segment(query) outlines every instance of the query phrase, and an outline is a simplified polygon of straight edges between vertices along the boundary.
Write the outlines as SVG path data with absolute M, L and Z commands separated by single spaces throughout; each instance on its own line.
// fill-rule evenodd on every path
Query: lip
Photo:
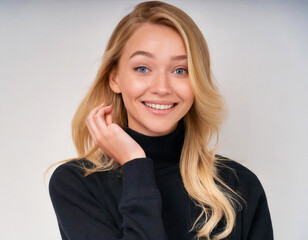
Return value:
M 142 104 L 150 113 L 151 113 L 158 116 L 162 116 L 167 115 L 171 112 L 173 111 L 177 104 L 175 103 L 171 103 L 169 102 L 168 104 L 164 103 L 160 103 L 160 104 L 164 105 L 168 105 L 175 104 L 174 106 L 169 109 L 157 109 L 151 108 L 145 105 L 143 101 Z M 150 102 L 144 101 L 148 103 L 152 103 L 154 102 Z M 159 104 L 159 103 L 155 103 L 158 104 Z

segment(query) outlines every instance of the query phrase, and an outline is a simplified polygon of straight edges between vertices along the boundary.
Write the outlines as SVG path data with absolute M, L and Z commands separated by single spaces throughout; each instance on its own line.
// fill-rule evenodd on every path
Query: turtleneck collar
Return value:
M 160 136 L 147 136 L 135 131 L 128 127 L 124 128 L 125 132 L 131 136 L 144 150 L 147 157 L 152 159 L 154 164 L 154 170 L 164 169 L 172 165 L 178 164 L 180 159 L 181 151 L 183 146 L 185 135 L 185 131 L 184 120 L 183 118 L 179 121 L 175 130 L 170 133 L 166 135 Z

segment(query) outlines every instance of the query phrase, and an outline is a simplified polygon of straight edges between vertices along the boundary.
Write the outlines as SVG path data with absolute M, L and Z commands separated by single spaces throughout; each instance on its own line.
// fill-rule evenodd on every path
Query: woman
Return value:
M 209 142 L 216 135 L 218 144 L 218 132 L 224 116 L 223 101 L 211 78 L 209 52 L 203 35 L 189 16 L 174 6 L 156 1 L 138 4 L 134 10 L 119 22 L 108 43 L 96 78 L 88 93 L 79 106 L 72 123 L 73 139 L 79 155 L 78 159 L 70 159 L 56 169 L 50 180 L 50 195 L 58 220 L 62 239 L 91 239 L 95 240 L 116 239 L 153 239 L 157 240 L 170 239 L 273 239 L 272 226 L 265 193 L 260 182 L 252 172 L 240 164 L 215 154 L 215 149 L 210 149 Z

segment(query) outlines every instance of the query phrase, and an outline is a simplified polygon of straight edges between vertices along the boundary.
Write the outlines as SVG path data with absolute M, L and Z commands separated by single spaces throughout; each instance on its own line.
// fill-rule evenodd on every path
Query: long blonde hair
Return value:
M 143 23 L 151 23 L 163 25 L 173 28 L 179 33 L 184 41 L 187 53 L 189 75 L 195 98 L 193 105 L 184 118 L 186 133 L 180 161 L 180 170 L 184 185 L 189 195 L 197 206 L 203 210 L 194 223 L 190 231 L 196 227 L 197 232 L 196 239 L 222 239 L 227 237 L 232 231 L 235 225 L 236 209 L 239 205 L 236 196 L 239 196 L 219 178 L 217 168 L 221 163 L 220 159 L 215 157 L 219 139 L 219 132 L 220 126 L 224 119 L 226 111 L 224 101 L 213 81 L 211 73 L 209 51 L 203 35 L 197 26 L 187 14 L 172 5 L 158 1 L 149 1 L 137 5 L 134 10 L 120 21 L 113 32 L 106 47 L 101 64 L 94 82 L 79 106 L 72 121 L 72 138 L 78 154 L 78 159 L 85 158 L 94 164 L 91 168 L 84 167 L 86 172 L 85 176 L 100 171 L 107 171 L 120 168 L 120 164 L 105 154 L 94 143 L 85 123 L 87 117 L 92 109 L 102 103 L 113 106 L 113 121 L 123 128 L 127 126 L 127 113 L 121 95 L 113 92 L 109 86 L 109 75 L 112 69 L 116 67 L 122 54 L 125 44 L 134 31 Z M 224 224 L 223 230 L 214 234 L 213 230 L 221 220 Z M 216 143 L 214 148 L 210 149 L 210 141 L 216 135 Z M 77 158 L 71 158 L 57 163 L 66 162 Z

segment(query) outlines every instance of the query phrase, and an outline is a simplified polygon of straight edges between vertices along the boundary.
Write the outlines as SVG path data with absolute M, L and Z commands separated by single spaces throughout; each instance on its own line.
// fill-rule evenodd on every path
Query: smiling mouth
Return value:
M 177 105 L 177 103 L 171 104 L 154 104 L 145 102 L 141 102 L 148 107 L 159 110 L 167 110 L 172 108 Z

